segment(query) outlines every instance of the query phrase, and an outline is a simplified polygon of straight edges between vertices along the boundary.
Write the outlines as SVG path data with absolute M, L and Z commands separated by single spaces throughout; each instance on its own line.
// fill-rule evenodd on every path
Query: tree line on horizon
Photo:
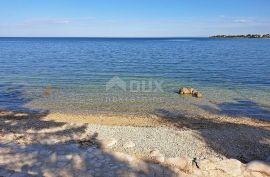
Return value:
M 270 34 L 266 34 L 262 35 L 258 34 L 248 34 L 246 35 L 218 35 L 210 36 L 210 38 L 270 38 Z

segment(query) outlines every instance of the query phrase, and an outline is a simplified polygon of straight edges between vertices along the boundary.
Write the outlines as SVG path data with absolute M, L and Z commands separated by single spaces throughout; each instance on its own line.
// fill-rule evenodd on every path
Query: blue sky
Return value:
M 200 36 L 206 36 L 218 34 L 229 34 L 270 33 L 270 0 L 0 0 L 0 36 L 50 36 L 107 37 L 141 37 Z

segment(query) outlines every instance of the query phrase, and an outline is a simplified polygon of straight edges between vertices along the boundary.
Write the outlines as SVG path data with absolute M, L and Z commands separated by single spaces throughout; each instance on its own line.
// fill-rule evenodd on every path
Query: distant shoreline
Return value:
M 256 39 L 268 39 L 270 38 L 270 34 L 258 35 L 260 34 L 249 34 L 247 35 L 218 35 L 208 37 L 210 38 L 241 38 Z

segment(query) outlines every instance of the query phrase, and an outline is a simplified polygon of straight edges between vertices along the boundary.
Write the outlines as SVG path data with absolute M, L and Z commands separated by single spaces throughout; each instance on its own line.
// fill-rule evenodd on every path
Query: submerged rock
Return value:
M 44 91 L 43 94 L 45 97 L 48 97 L 52 95 L 52 90 L 51 86 L 47 86 Z

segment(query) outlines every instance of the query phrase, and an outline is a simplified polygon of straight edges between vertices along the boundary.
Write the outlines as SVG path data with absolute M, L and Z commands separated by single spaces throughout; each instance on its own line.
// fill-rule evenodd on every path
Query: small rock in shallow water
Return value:
M 190 93 L 191 95 L 195 89 L 193 88 L 188 88 L 188 89 Z
M 179 94 L 183 95 L 187 94 L 191 94 L 193 92 L 188 88 L 184 87 L 179 90 Z
M 201 98 L 203 95 L 198 91 L 193 88 L 188 88 L 184 87 L 179 90 L 179 94 L 184 95 L 191 95 L 198 98 Z
M 193 96 L 199 98 L 201 98 L 203 96 L 200 92 L 196 91 L 197 92 L 193 92 Z

